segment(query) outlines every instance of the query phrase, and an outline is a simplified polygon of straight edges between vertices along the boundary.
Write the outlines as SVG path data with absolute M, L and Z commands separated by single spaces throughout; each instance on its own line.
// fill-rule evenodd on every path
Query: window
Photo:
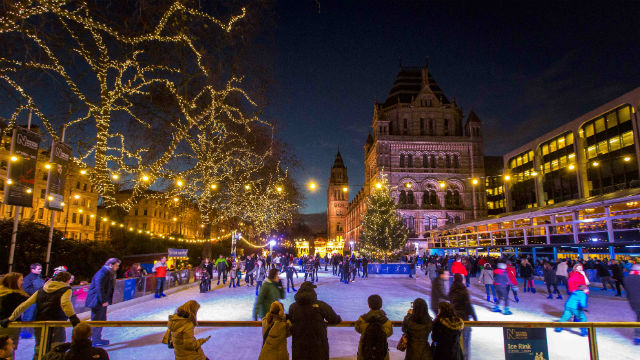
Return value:
M 136 209 L 138 208 L 134 209 L 134 216 L 138 216 L 138 209 Z
M 448 153 L 445 157 L 445 166 L 446 168 L 450 168 L 451 166 L 451 161 L 450 156 Z
M 41 199 L 45 199 L 46 195 L 46 189 L 41 189 L 40 196 Z
M 400 159 L 399 166 L 400 168 L 404 167 L 404 154 L 400 154 Z
M 76 213 L 72 213 L 72 223 L 74 223 L 75 225 L 76 221 L 77 215 Z
M 410 153 L 408 156 L 408 165 L 406 165 L 410 168 L 413 167 L 412 155 Z
M 436 168 L 437 166 L 436 156 L 435 155 L 431 155 L 430 158 L 430 164 L 431 168 Z
M 80 183 L 79 180 L 76 184 L 76 189 L 80 189 Z
M 90 217 L 88 216 L 87 215 L 85 225 L 88 226 L 90 225 Z
M 147 216 L 147 211 L 146 207 L 143 211 L 143 215 L 146 216 Z
M 44 211 L 43 211 L 44 209 L 43 208 L 39 208 L 38 211 L 38 219 L 43 219 Z
M 81 225 L 83 224 L 84 220 L 84 214 L 79 214 L 79 222 L 77 222 Z
M 628 106 L 624 106 L 618 110 L 618 119 L 620 124 L 630 120 L 630 107 Z
M 87 189 L 87 184 L 85 184 L 87 183 L 83 184 L 83 191 L 86 191 Z
M 422 166 L 423 168 L 427 168 L 429 167 L 428 160 L 428 155 L 424 154 L 422 156 Z
M 428 122 L 429 129 L 428 132 L 429 130 L 429 135 L 433 135 L 434 130 L 433 127 L 434 129 L 433 123 L 433 119 L 429 119 Z
M 621 137 L 622 137 L 622 146 L 625 147 L 630 146 L 634 144 L 634 140 L 632 131 L 628 131 L 628 132 L 623 133 Z
M 459 164 L 459 157 L 458 155 L 454 155 L 453 158 L 453 164 L 454 168 L 458 168 L 460 167 Z
M 425 135 L 425 120 L 424 118 L 420 118 L 420 135 Z
M 48 179 L 48 172 L 46 171 L 44 172 L 43 173 L 42 180 L 45 181 L 49 180 Z

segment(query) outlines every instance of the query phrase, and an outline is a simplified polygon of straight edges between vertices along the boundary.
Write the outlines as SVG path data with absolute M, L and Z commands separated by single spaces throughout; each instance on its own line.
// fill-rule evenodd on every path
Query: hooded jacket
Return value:
M 431 360 L 432 358 L 431 348 L 428 341 L 429 335 L 431 333 L 433 324 L 431 318 L 428 316 L 428 321 L 423 324 L 414 321 L 411 315 L 406 315 L 403 321 L 402 326 L 403 333 L 407 335 L 407 346 L 405 360 Z
M 317 296 L 312 285 L 308 282 L 304 282 L 300 287 L 294 298 L 295 302 L 289 306 L 289 316 L 292 326 L 292 360 L 329 360 L 329 345 L 327 337 L 327 324 L 337 324 L 342 321 L 340 316 L 335 313 L 331 306 L 322 301 L 317 300 Z
M 359 341 L 357 357 L 358 360 L 364 360 L 362 353 L 362 347 L 363 337 L 367 327 L 372 323 L 376 322 L 380 324 L 388 339 L 393 333 L 393 329 L 391 321 L 386 317 L 386 313 L 382 310 L 370 310 L 369 312 L 360 316 L 356 322 L 355 329 L 361 336 Z M 389 353 L 387 352 L 385 359 L 388 360 L 389 358 Z
M 287 337 L 291 336 L 291 324 L 286 318 L 282 305 L 279 305 L 280 311 L 277 315 L 269 312 L 262 321 L 262 331 L 263 339 L 265 338 L 265 334 L 268 332 L 258 359 L 261 360 L 289 360 L 289 354 L 287 350 Z
M 452 264 L 451 268 L 451 272 L 454 274 L 460 274 L 465 276 L 469 275 L 468 274 L 466 267 L 460 261 L 456 261 Z
M 484 285 L 493 285 L 494 281 L 494 277 L 492 269 L 483 268 L 481 271 L 481 276 L 480 274 L 479 282 L 483 284 Z
M 32 305 L 36 303 L 36 320 L 60 320 L 64 321 L 67 318 L 75 317 L 75 312 L 71 300 L 72 291 L 70 286 L 65 282 L 49 280 L 44 286 L 16 308 L 9 318 L 12 322 L 16 319 L 28 308 Z M 43 295 L 39 293 L 44 292 Z
M 168 327 L 171 334 L 174 348 L 175 360 L 205 360 L 206 356 L 200 346 L 208 340 L 206 339 L 195 339 L 194 332 L 195 325 L 192 320 L 174 314 L 169 316 L 169 322 Z
M 433 355 L 433 359 L 440 360 L 463 360 L 463 353 L 460 340 L 462 331 L 464 324 L 461 318 L 437 318 L 434 322 L 432 336 L 433 343 L 432 347 Z
M 29 298 L 28 294 L 21 289 L 11 289 L 0 285 L 0 319 L 4 319 L 8 318 L 19 305 Z M 18 317 L 17 321 L 21 321 L 20 317 Z

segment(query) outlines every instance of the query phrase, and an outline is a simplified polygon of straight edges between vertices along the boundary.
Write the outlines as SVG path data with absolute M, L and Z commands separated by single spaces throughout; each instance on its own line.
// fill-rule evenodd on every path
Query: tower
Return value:
M 344 164 L 343 160 L 339 151 L 338 151 L 333 165 L 331 169 L 331 173 L 329 181 L 327 199 L 327 223 L 328 227 L 327 229 L 328 241 L 344 240 L 345 232 L 345 221 L 348 205 L 349 196 L 348 193 L 348 184 L 347 169 Z

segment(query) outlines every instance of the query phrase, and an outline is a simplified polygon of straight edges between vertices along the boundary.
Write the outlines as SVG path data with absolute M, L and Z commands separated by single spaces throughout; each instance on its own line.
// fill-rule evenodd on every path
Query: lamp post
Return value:
M 273 249 L 273 248 L 276 244 L 276 240 L 274 239 L 272 239 L 272 241 L 271 239 L 269 243 L 270 247 L 270 253 L 272 253 Z

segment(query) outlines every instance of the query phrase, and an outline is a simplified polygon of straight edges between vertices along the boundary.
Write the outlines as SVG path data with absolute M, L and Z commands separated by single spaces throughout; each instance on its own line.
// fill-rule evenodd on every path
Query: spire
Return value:
M 334 163 L 332 168 L 345 168 L 345 166 L 339 150 L 338 151 L 335 158 Z

